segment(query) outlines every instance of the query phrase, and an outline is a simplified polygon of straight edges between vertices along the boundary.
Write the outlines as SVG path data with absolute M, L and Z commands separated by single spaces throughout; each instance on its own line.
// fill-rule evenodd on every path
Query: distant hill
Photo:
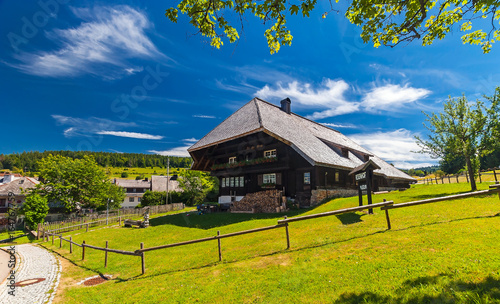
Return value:
M 38 172 L 37 162 L 50 154 L 55 155 L 60 155 L 76 159 L 82 158 L 86 155 L 90 155 L 94 157 L 99 165 L 104 167 L 108 166 L 115 167 L 136 167 L 140 168 L 155 167 L 167 167 L 167 156 L 164 156 L 152 154 L 130 153 L 93 152 L 89 151 L 46 151 L 42 152 L 36 151 L 31 151 L 27 152 L 17 153 L 5 155 L 0 154 L 0 169 L 7 169 L 12 170 L 21 169 L 25 171 Z M 189 168 L 192 162 L 191 157 L 174 157 L 170 157 L 170 168 Z

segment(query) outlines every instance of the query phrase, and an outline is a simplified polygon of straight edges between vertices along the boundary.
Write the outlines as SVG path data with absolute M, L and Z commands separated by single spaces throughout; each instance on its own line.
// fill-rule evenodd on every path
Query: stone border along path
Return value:
M 5 280 L 0 286 L 0 303 L 18 304 L 33 303 L 51 303 L 55 295 L 61 273 L 61 267 L 60 262 L 54 254 L 45 249 L 35 245 L 29 244 L 24 244 L 20 245 L 15 245 L 17 262 L 16 260 L 15 279 L 16 283 L 26 280 L 40 278 L 45 278 L 44 281 L 31 285 L 15 288 L 15 296 L 7 294 L 11 290 L 7 285 L 9 280 Z

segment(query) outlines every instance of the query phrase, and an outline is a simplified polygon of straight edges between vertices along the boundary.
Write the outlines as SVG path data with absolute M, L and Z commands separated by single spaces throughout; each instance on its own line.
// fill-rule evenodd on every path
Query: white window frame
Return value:
M 242 175 L 241 177 L 239 177 L 240 181 L 239 185 L 240 183 L 240 187 L 244 187 L 244 178 Z
M 263 174 L 263 183 L 266 184 L 276 184 L 276 173 L 271 173 L 267 174 Z
M 230 187 L 234 187 L 234 177 L 230 177 Z
M 277 154 L 276 149 L 274 149 L 270 150 L 264 151 L 264 157 L 267 158 L 273 158 L 273 157 L 275 158 Z
M 236 157 L 229 157 L 229 161 L 228 162 L 229 164 L 233 164 L 236 163 Z

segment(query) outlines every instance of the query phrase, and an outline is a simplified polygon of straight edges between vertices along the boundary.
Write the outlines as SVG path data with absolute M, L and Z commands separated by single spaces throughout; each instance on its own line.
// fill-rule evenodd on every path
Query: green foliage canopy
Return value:
M 21 209 L 21 213 L 25 215 L 25 221 L 30 229 L 36 229 L 38 224 L 43 222 L 48 213 L 49 209 L 47 199 L 37 194 L 31 194 L 26 197 L 26 199 Z
M 344 13 L 346 18 L 352 23 L 362 27 L 361 37 L 365 43 L 371 41 L 375 47 L 382 45 L 392 46 L 421 39 L 423 45 L 431 45 L 435 39 L 442 39 L 452 31 L 453 27 L 459 27 L 461 31 L 465 33 L 462 37 L 463 43 L 480 45 L 484 53 L 489 53 L 494 42 L 500 40 L 500 31 L 495 25 L 500 18 L 500 13 L 497 9 L 500 5 L 499 0 L 400 0 L 394 1 L 372 0 L 352 0 Z M 239 39 L 239 33 L 229 20 L 233 20 L 231 13 L 239 18 L 240 22 L 249 15 L 253 15 L 262 22 L 269 25 L 264 34 L 267 40 L 271 54 L 279 51 L 281 45 L 291 45 L 293 37 L 287 26 L 287 19 L 293 15 L 301 15 L 308 18 L 317 5 L 317 0 L 265 0 L 261 1 L 247 0 L 180 0 L 177 5 L 166 10 L 166 16 L 173 22 L 177 22 L 179 13 L 187 15 L 191 24 L 204 36 L 210 39 L 210 44 L 219 49 L 223 44 L 223 37 L 233 43 Z M 341 6 L 330 1 L 330 10 L 323 13 L 321 17 L 326 18 L 332 12 L 340 12 L 334 5 Z M 486 30 L 472 26 L 477 25 L 484 26 Z M 484 23 L 476 19 L 486 19 Z
M 67 211 L 74 211 L 78 202 L 85 208 L 105 208 L 108 199 L 113 199 L 114 203 L 118 204 L 122 202 L 125 196 L 123 189 L 116 185 L 112 184 L 106 175 L 103 169 L 98 166 L 93 157 L 84 155 L 83 159 L 74 159 L 58 155 L 49 155 L 38 163 L 41 181 L 32 191 L 45 197 L 49 202 L 59 202 L 63 204 Z
M 178 178 L 179 186 L 183 189 L 186 200 L 186 205 L 192 205 L 202 203 L 210 192 L 218 191 L 217 179 L 210 176 L 206 173 L 199 171 L 190 170 L 186 170 L 182 176 Z
M 417 143 L 421 148 L 420 152 L 429 154 L 433 157 L 437 157 L 445 158 L 448 153 L 462 154 L 465 159 L 469 176 L 473 177 L 477 175 L 479 161 L 479 157 L 486 155 L 492 152 L 499 146 L 500 128 L 498 113 L 500 112 L 500 87 L 496 87 L 495 94 L 491 97 L 485 96 L 490 106 L 486 106 L 485 102 L 478 100 L 474 103 L 470 103 L 465 96 L 454 98 L 450 97 L 448 101 L 444 103 L 444 112 L 437 114 L 433 113 L 430 115 L 426 114 L 428 125 L 423 124 L 431 133 L 426 141 L 416 136 Z M 476 190 L 475 180 L 471 177 L 471 190 Z

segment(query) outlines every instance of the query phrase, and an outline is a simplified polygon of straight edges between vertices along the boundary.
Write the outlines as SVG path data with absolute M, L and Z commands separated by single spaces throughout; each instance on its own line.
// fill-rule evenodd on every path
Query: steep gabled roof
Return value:
M 279 107 L 258 98 L 254 98 L 221 123 L 187 150 L 191 152 L 205 148 L 254 133 L 262 131 L 288 144 L 312 165 L 324 166 L 341 168 L 350 170 L 365 163 L 364 156 L 369 156 L 381 169 L 374 171 L 375 174 L 384 175 L 388 177 L 409 180 L 414 180 L 413 178 L 385 162 L 344 135 L 337 131 L 293 113 L 288 114 Z M 339 153 L 343 149 L 345 150 L 345 154 Z

